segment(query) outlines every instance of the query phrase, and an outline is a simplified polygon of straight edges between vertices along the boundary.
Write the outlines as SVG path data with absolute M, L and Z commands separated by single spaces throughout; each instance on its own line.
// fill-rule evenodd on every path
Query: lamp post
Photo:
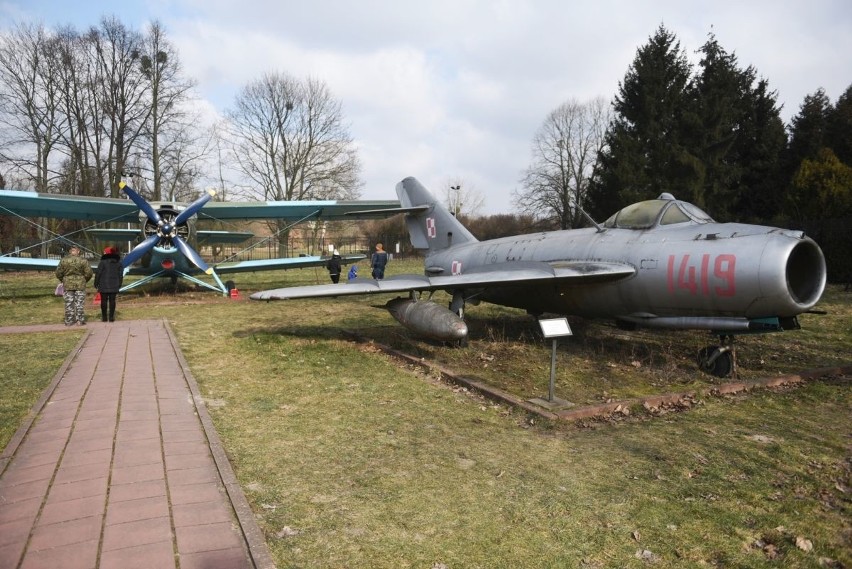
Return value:
M 455 191 L 455 195 L 453 209 L 454 216 L 457 218 L 459 214 L 460 204 L 460 196 L 461 184 L 453 186 L 451 184 L 450 189 Z

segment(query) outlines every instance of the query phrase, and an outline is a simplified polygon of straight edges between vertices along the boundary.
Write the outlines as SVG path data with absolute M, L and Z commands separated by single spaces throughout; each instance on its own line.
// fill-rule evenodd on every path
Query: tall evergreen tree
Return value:
M 589 191 L 589 205 L 592 215 L 600 219 L 628 203 L 655 197 L 662 192 L 671 192 L 681 197 L 685 192 L 691 195 L 695 188 L 697 162 L 685 145 L 684 118 L 690 111 L 688 90 L 691 68 L 676 36 L 661 25 L 646 45 L 639 48 L 613 102 L 614 118 L 607 132 L 605 148 L 599 156 L 599 167 Z
M 827 144 L 834 152 L 838 159 L 846 165 L 852 167 L 852 84 L 847 89 L 838 99 L 834 107 L 829 114 L 826 132 Z
M 739 221 L 758 222 L 769 222 L 781 211 L 784 183 L 781 158 L 787 145 L 787 135 L 777 102 L 777 92 L 769 90 L 767 81 L 761 78 L 756 86 L 747 92 L 748 103 L 740 125 L 735 149 L 736 160 L 743 165 L 737 193 L 734 197 L 734 211 Z
M 822 148 L 826 146 L 826 132 L 829 120 L 829 115 L 832 109 L 829 99 L 821 87 L 816 92 L 805 97 L 798 114 L 792 118 L 790 128 L 790 141 L 784 158 L 786 179 L 790 181 L 804 159 L 815 159 Z
M 741 147 L 742 126 L 751 110 L 748 95 L 755 78 L 754 68 L 739 69 L 735 54 L 725 52 L 711 32 L 707 41 L 699 51 L 703 55 L 699 65 L 700 72 L 694 82 L 691 92 L 694 111 L 690 144 L 692 151 L 700 162 L 699 181 L 692 199 L 697 205 L 704 206 L 711 204 L 715 216 L 722 220 L 730 217 L 729 207 L 734 205 L 734 198 L 741 189 L 740 184 L 745 166 L 738 158 L 738 151 Z

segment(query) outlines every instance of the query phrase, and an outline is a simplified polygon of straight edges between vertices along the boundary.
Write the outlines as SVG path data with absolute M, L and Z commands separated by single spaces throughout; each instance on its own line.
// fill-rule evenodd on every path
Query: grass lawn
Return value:
M 557 568 L 571 567 L 852 567 L 850 515 L 852 408 L 848 378 L 824 379 L 796 389 L 703 400 L 689 412 L 579 425 L 549 423 L 483 399 L 390 358 L 370 344 L 349 341 L 346 330 L 356 330 L 370 338 L 438 362 L 526 398 L 545 394 L 549 376 L 550 343 L 537 336 L 537 324 L 520 312 L 486 305 L 468 308 L 472 344 L 464 350 L 417 340 L 376 307 L 388 298 L 335 299 L 265 303 L 244 300 L 252 290 L 327 281 L 326 271 L 312 269 L 244 276 L 238 282 L 243 300 L 235 301 L 196 291 L 119 297 L 119 319 L 164 317 L 170 322 L 204 396 L 217 429 L 279 567 Z M 713 339 L 695 333 L 625 333 L 600 323 L 571 320 L 575 335 L 559 344 L 557 395 L 581 403 L 711 385 L 720 381 L 695 371 L 694 353 Z M 852 350 L 852 296 L 832 286 L 820 306 L 828 315 L 804 315 L 800 331 L 742 339 L 739 353 L 742 377 L 749 379 L 850 362 Z M 49 276 L 0 273 L 0 325 L 61 321 L 62 307 Z M 67 335 L 67 349 L 48 339 L 34 342 L 31 334 L 1 336 L 3 351 L 18 354 L 1 362 L 1 385 L 16 384 L 15 366 L 42 361 L 45 386 L 76 340 Z M 392 262 L 388 274 L 417 271 L 418 263 Z M 16 421 L 5 417 L 7 392 L 4 388 L 1 425 Z

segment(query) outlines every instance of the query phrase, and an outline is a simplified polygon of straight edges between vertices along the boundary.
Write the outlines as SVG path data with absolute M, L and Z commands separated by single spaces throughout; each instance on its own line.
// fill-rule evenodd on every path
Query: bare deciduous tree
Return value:
M 228 129 L 233 145 L 233 158 L 238 168 L 255 186 L 258 198 L 268 200 L 351 199 L 358 197 L 360 164 L 350 136 L 344 124 L 340 103 L 333 99 L 325 84 L 315 79 L 300 81 L 284 73 L 270 73 L 244 87 L 236 99 L 234 108 L 227 112 Z M 279 235 L 279 254 L 285 254 L 287 237 L 286 222 L 279 222 L 274 229 Z
M 139 66 L 142 74 L 149 84 L 147 90 L 150 113 L 147 119 L 145 137 L 150 149 L 151 176 L 153 181 L 153 199 L 189 199 L 185 192 L 176 191 L 193 180 L 197 160 L 204 155 L 206 144 L 198 145 L 199 136 L 193 126 L 198 120 L 190 111 L 188 104 L 194 83 L 183 77 L 178 54 L 169 41 L 161 24 L 155 21 L 151 25 L 143 41 L 143 52 L 139 58 Z
M 445 191 L 445 203 L 450 211 L 457 217 L 461 215 L 472 216 L 476 214 L 482 206 L 484 202 L 484 197 L 472 184 L 464 182 L 461 178 L 450 178 L 444 183 Z
M 609 120 L 609 106 L 604 99 L 599 97 L 585 104 L 570 100 L 562 104 L 550 114 L 534 137 L 532 163 L 525 173 L 522 181 L 523 189 L 515 194 L 515 203 L 524 211 L 535 215 L 555 218 L 562 229 L 581 226 L 581 214 L 579 210 L 585 200 L 589 182 L 596 166 L 598 153 L 604 145 L 604 136 Z
M 48 47 L 54 40 L 42 26 L 20 25 L 9 33 L 0 37 L 0 134 L 0 160 L 8 166 L 12 172 L 20 173 L 29 180 L 37 191 L 46 192 L 50 181 L 50 158 L 55 146 L 60 121 L 56 70 L 56 59 L 50 56 L 51 51 Z

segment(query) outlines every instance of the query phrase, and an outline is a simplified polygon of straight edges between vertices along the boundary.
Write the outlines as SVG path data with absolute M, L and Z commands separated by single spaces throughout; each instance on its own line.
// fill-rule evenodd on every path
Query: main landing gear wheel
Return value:
M 717 377 L 723 377 L 736 376 L 736 362 L 733 336 L 720 336 L 721 346 L 708 346 L 699 350 L 697 360 L 700 369 L 705 372 Z

